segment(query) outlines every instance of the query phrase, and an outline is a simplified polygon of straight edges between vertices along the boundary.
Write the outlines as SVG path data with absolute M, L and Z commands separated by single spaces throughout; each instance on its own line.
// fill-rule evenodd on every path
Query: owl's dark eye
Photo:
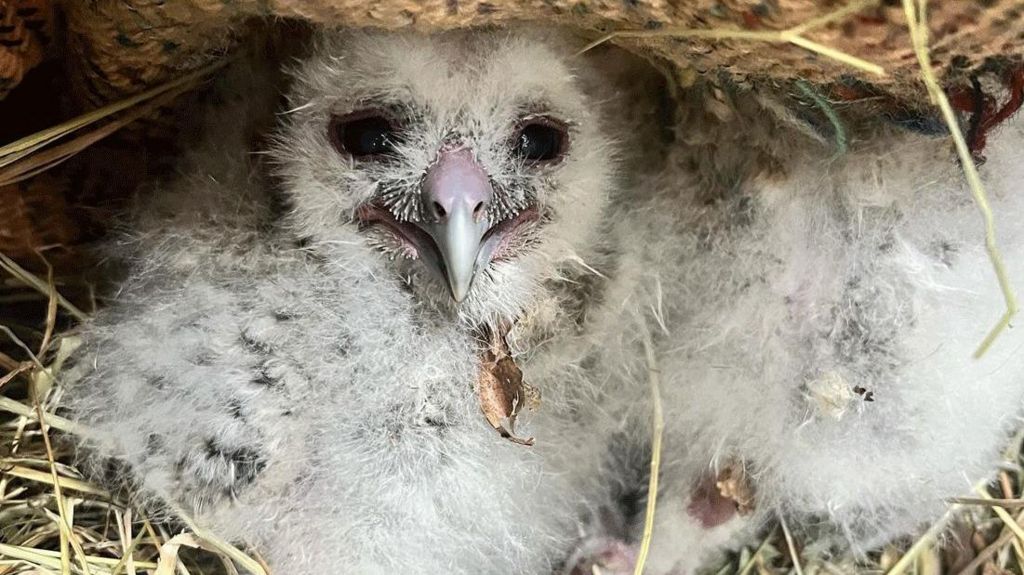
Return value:
M 530 118 L 520 126 L 512 145 L 514 154 L 528 162 L 535 163 L 548 163 L 560 160 L 566 153 L 568 146 L 568 132 L 565 124 L 553 119 L 544 117 Z
M 335 148 L 340 152 L 358 159 L 367 159 L 388 154 L 394 151 L 394 144 L 399 141 L 399 135 L 396 123 L 390 118 L 377 112 L 366 111 L 333 118 L 330 125 L 330 138 Z

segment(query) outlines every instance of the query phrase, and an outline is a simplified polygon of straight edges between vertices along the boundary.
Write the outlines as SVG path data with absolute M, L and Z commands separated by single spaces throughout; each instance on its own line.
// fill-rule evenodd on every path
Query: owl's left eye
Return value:
M 515 155 L 530 163 L 541 164 L 557 162 L 563 158 L 568 148 L 569 139 L 566 125 L 558 120 L 546 117 L 535 117 L 525 121 L 520 125 L 512 144 L 512 150 Z
M 329 135 L 332 143 L 338 151 L 358 159 L 369 159 L 385 155 L 393 152 L 395 143 L 399 141 L 399 132 L 395 121 L 383 114 L 371 111 L 365 111 L 332 118 L 329 129 Z

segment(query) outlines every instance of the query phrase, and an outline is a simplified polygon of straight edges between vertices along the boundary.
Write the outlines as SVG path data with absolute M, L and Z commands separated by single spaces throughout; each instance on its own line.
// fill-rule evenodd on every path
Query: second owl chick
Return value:
M 1024 392 L 1023 335 L 1010 328 L 978 360 L 973 355 L 1006 307 L 984 242 L 984 226 L 947 139 L 881 129 L 839 161 L 824 157 L 827 152 L 796 146 L 781 161 L 786 174 L 748 180 L 711 202 L 701 201 L 688 151 L 680 147 L 678 165 L 653 183 L 663 194 L 637 216 L 647 233 L 634 239 L 648 256 L 630 274 L 647 277 L 648 324 L 658 344 L 667 426 L 662 499 L 659 504 L 651 568 L 658 573 L 687 572 L 711 549 L 737 542 L 734 535 L 782 515 L 794 529 L 809 525 L 818 537 L 832 528 L 836 542 L 864 551 L 938 520 L 954 496 L 971 495 L 972 487 L 995 471 L 1010 432 L 1019 424 Z M 1024 119 L 1016 118 L 995 134 L 982 171 L 996 217 L 998 238 L 1013 286 L 1024 286 L 1024 166 L 1019 151 L 1024 143 Z M 718 493 L 736 481 L 754 491 L 753 514 L 744 517 Z M 741 129 L 750 142 L 773 137 L 771 120 L 754 118 Z M 643 441 L 650 428 L 642 419 L 637 432 Z

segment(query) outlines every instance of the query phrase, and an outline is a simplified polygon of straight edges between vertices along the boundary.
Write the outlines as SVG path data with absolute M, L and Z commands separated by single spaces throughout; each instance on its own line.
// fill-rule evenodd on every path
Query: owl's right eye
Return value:
M 365 111 L 332 118 L 329 129 L 331 142 L 338 151 L 357 159 L 369 159 L 387 155 L 394 152 L 394 146 L 399 140 L 399 133 L 395 122 L 390 118 L 378 112 L 372 111 Z

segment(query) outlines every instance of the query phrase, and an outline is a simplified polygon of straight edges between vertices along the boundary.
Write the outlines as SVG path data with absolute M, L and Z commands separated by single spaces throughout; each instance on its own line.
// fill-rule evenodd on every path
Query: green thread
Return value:
M 824 96 L 809 83 L 800 78 L 795 84 L 802 94 L 811 100 L 815 105 L 829 121 L 833 128 L 836 151 L 832 158 L 834 159 L 846 154 L 848 147 L 848 139 L 845 127 L 835 109 Z

